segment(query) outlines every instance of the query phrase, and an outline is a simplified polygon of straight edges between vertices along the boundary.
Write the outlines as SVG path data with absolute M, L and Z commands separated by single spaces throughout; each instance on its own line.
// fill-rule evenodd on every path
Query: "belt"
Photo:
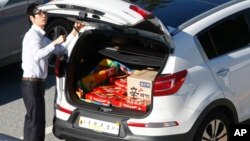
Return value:
M 41 82 L 45 82 L 45 79 L 37 78 L 35 78 L 23 77 L 22 80 L 27 81 Z

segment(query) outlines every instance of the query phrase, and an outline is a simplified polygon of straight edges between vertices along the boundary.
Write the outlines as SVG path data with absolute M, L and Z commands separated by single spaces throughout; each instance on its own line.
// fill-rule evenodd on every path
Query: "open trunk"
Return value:
M 69 60 L 67 64 L 66 84 L 66 92 L 68 95 L 68 100 L 72 105 L 76 105 L 84 109 L 93 110 L 101 112 L 107 112 L 106 109 L 111 114 L 121 115 L 131 117 L 135 117 L 142 116 L 146 114 L 150 111 L 153 101 L 152 86 L 148 86 L 151 88 L 150 94 L 151 96 L 146 106 L 146 109 L 142 110 L 137 106 L 137 108 L 130 108 L 116 105 L 111 102 L 107 104 L 108 103 L 102 102 L 94 102 L 86 98 L 86 94 L 93 92 L 93 88 L 94 89 L 101 86 L 108 86 L 113 85 L 110 80 L 115 77 L 123 76 L 126 80 L 128 76 L 142 70 L 153 70 L 156 74 L 160 72 L 161 68 L 165 63 L 169 53 L 169 48 L 162 42 L 158 40 L 145 37 L 141 36 L 135 36 L 135 34 L 126 33 L 122 33 L 115 31 L 95 30 L 90 30 L 81 35 L 78 40 L 71 53 Z M 88 83 L 92 83 L 92 88 L 86 89 L 81 84 L 82 80 L 96 72 L 98 72 L 97 68 L 103 60 L 108 60 L 115 63 L 119 65 L 119 67 L 115 66 L 116 68 L 116 72 L 107 77 L 107 75 L 101 80 L 97 83 L 90 82 Z M 84 91 L 83 95 L 79 96 L 79 88 Z M 111 67 L 109 66 L 104 68 L 102 67 L 103 70 L 107 69 L 108 71 Z M 125 70 L 120 70 L 122 65 Z M 124 95 L 127 96 L 127 91 L 126 89 Z M 132 104 L 131 107 L 136 106 Z M 145 85 L 144 87 L 149 87 Z M 153 85 L 153 79 L 152 82 Z
M 80 35 L 67 61 L 66 70 L 65 88 L 58 87 L 65 91 L 67 100 L 70 104 L 87 110 L 103 112 L 108 112 L 112 114 L 128 116 L 141 116 L 147 114 L 151 109 L 153 101 L 153 92 L 154 79 L 160 71 L 167 58 L 170 51 L 173 47 L 168 45 L 171 40 L 171 37 L 167 30 L 157 17 L 153 16 L 152 14 L 128 1 L 123 1 L 111 0 L 110 2 L 115 6 L 110 8 L 110 3 L 100 0 L 83 1 L 73 0 L 62 0 L 58 1 L 52 1 L 44 5 L 39 7 L 39 9 L 46 11 L 53 16 L 58 16 L 66 18 L 73 21 L 88 23 L 98 25 L 94 30 L 89 30 Z M 58 85 L 62 85 L 61 80 Z

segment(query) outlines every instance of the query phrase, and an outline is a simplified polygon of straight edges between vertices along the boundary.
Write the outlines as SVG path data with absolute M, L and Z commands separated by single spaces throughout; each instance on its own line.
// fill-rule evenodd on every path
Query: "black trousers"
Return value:
M 21 85 L 21 89 L 24 103 L 25 104 L 26 112 L 24 124 L 24 141 L 44 141 L 45 135 L 45 101 L 44 97 L 45 91 L 45 82 L 41 82 L 27 81 L 23 80 Z

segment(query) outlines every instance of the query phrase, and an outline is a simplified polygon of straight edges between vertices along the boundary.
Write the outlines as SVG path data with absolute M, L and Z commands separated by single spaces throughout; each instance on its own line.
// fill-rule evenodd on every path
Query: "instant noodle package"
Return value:
M 107 59 L 103 59 L 96 68 L 91 71 L 88 75 L 79 80 L 78 84 L 79 88 L 76 92 L 77 96 L 82 100 L 86 102 L 93 103 L 99 105 L 117 107 L 121 108 L 125 108 L 135 110 L 146 112 L 148 107 L 151 103 L 151 99 L 150 92 L 152 86 L 150 85 L 152 80 L 156 73 L 152 71 L 148 72 L 147 70 L 137 71 L 139 70 L 133 71 L 129 69 L 129 68 L 122 64 L 118 62 Z M 148 97 L 142 97 L 142 93 L 148 94 Z M 137 88 L 136 89 L 135 93 L 133 93 L 133 88 Z M 131 77 L 133 82 L 131 84 Z M 139 95 L 133 95 L 137 93 Z

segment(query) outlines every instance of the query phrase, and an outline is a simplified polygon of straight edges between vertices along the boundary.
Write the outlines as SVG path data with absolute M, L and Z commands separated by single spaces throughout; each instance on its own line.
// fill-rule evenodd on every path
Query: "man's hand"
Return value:
M 76 36 L 77 34 L 85 25 L 81 23 L 76 22 L 74 25 L 74 27 L 71 33 L 73 36 Z
M 53 45 L 57 45 L 62 43 L 66 41 L 66 36 L 65 35 L 61 35 L 51 43 L 55 44 Z
M 77 23 L 77 21 L 74 25 L 74 27 L 71 33 L 73 36 L 76 36 L 77 34 L 85 25 L 81 24 L 83 23 Z M 61 35 L 51 43 L 55 44 L 53 45 L 57 45 L 62 43 L 66 41 L 66 36 L 65 35 Z

